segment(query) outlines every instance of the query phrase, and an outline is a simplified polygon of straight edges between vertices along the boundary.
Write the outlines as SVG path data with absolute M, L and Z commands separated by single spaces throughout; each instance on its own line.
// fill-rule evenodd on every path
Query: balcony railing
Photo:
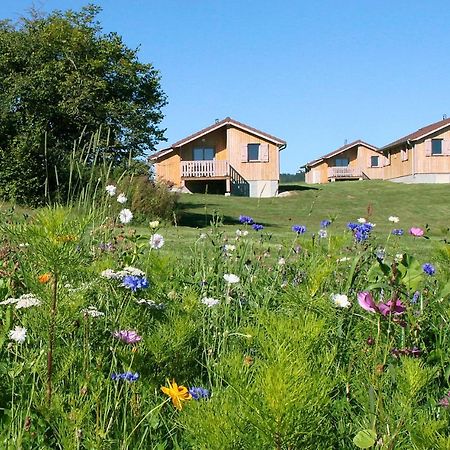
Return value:
M 195 178 L 230 177 L 230 166 L 228 161 L 224 160 L 209 160 L 205 161 L 181 161 L 181 178 Z
M 348 179 L 357 178 L 367 178 L 360 167 L 328 167 L 328 179 L 339 178 L 344 178 Z

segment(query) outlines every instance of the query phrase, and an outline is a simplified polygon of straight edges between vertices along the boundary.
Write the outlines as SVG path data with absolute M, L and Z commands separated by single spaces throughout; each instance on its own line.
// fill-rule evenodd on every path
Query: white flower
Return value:
M 19 246 L 19 248 L 29 247 L 30 244 L 28 243 L 20 243 Z
M 114 279 L 118 278 L 118 276 L 116 272 L 111 269 L 107 269 L 103 271 L 102 271 L 100 275 L 101 277 L 109 279 Z
M 282 266 L 286 264 L 286 262 L 285 258 L 281 257 L 280 257 L 278 261 L 278 265 Z
M 229 244 L 225 244 L 224 247 L 225 252 L 231 252 L 235 250 L 237 246 Z
M 367 224 L 371 226 L 371 227 L 375 227 L 377 225 L 374 223 L 368 222 Z
M 351 306 L 351 304 L 348 299 L 347 295 L 343 294 L 333 294 L 331 297 L 332 300 L 336 306 L 343 308 L 347 308 Z
M 36 297 L 32 294 L 25 294 L 20 297 L 19 298 L 16 304 L 16 309 L 28 308 L 34 306 L 39 306 L 42 302 Z
M 395 262 L 400 263 L 403 259 L 403 254 L 401 253 L 397 253 L 394 258 Z
M 147 275 L 143 271 L 137 268 L 130 266 L 126 266 L 120 273 L 124 272 L 126 273 L 122 276 L 128 275 L 137 276 L 141 277 Z
M 236 232 L 236 236 L 240 237 L 247 236 L 248 234 L 248 230 L 243 230 L 237 229 Z
M 224 274 L 223 278 L 224 276 L 225 281 L 231 284 L 237 283 L 241 280 L 240 279 L 237 275 L 233 274 Z
M 201 301 L 203 304 L 210 308 L 215 306 L 219 304 L 220 303 L 219 300 L 212 298 L 204 297 Z
M 132 220 L 133 216 L 132 212 L 128 209 L 122 209 L 119 214 L 119 219 L 121 223 L 126 224 L 127 224 Z
M 387 219 L 391 222 L 396 223 L 400 222 L 399 221 L 399 217 L 395 216 L 391 216 Z
M 112 185 L 107 185 L 109 186 L 105 186 L 107 187 L 105 188 L 107 192 L 111 197 L 115 195 L 116 193 L 116 188 L 117 190 L 116 186 Z
M 344 262 L 349 261 L 353 258 L 347 257 L 343 257 L 339 259 L 338 258 L 337 262 Z
M 364 218 L 359 218 L 357 221 L 360 223 L 366 223 L 366 219 Z
M 199 237 L 199 239 L 203 240 L 207 238 L 207 234 L 205 233 L 201 233 Z
M 83 315 L 88 316 L 95 318 L 104 316 L 104 313 L 98 310 L 93 306 L 89 306 L 89 307 L 84 309 L 81 311 Z
M 122 203 L 120 204 L 124 204 L 127 200 L 127 197 L 123 194 L 125 193 L 120 193 L 122 194 L 119 194 L 117 198 L 117 202 Z
M 163 303 L 159 303 L 159 304 L 152 300 L 140 299 L 139 299 L 135 301 L 139 304 L 144 304 L 153 309 L 161 310 L 165 308 L 165 304 Z
M 150 238 L 149 244 L 152 249 L 160 249 L 164 244 L 164 238 L 162 235 L 158 234 L 153 234 Z
M 9 332 L 9 338 L 14 341 L 18 343 L 22 343 L 26 340 L 27 329 L 19 326 L 16 326 L 13 330 Z
M 36 297 L 32 294 L 24 294 L 17 298 L 10 298 L 4 301 L 0 302 L 0 306 L 1 305 L 15 304 L 15 308 L 17 309 L 28 308 L 34 306 L 39 306 L 42 302 Z
M 327 238 L 328 235 L 327 230 L 323 229 L 320 229 L 318 233 L 319 238 Z

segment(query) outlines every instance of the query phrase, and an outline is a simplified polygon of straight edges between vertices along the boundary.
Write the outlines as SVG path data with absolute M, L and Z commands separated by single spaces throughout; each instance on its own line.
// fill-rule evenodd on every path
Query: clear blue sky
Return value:
M 330 0 L 316 1 L 288 0 L 284 1 L 246 0 L 104 0 L 95 2 L 103 8 L 100 20 L 105 32 L 117 31 L 129 47 L 140 47 L 139 60 L 152 63 L 161 73 L 163 90 L 168 94 L 169 105 L 164 108 L 166 135 L 170 143 L 228 116 L 286 140 L 288 144 L 281 157 L 281 172 L 294 173 L 303 164 L 352 140 L 362 139 L 376 146 L 382 146 L 425 125 L 440 120 L 443 114 L 450 114 L 450 10 L 448 1 L 428 0 Z M 27 0 L 0 0 L 0 18 L 18 19 L 32 3 Z M 88 2 L 76 0 L 37 0 L 33 5 L 45 11 L 56 9 L 78 9 Z

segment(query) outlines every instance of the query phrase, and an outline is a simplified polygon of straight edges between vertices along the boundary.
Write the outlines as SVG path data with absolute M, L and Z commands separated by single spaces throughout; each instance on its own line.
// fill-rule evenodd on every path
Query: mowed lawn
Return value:
M 380 181 L 355 181 L 353 182 L 339 182 L 322 185 L 310 185 L 302 184 L 282 185 L 280 189 L 292 192 L 288 197 L 266 198 L 248 198 L 201 194 L 184 194 L 180 196 L 179 208 L 176 227 L 166 226 L 161 230 L 166 240 L 168 249 L 173 249 L 178 253 L 191 245 L 200 234 L 207 231 L 213 218 L 219 218 L 224 226 L 225 236 L 234 236 L 235 230 L 240 227 L 238 219 L 239 215 L 249 215 L 258 223 L 264 225 L 263 232 L 272 234 L 274 242 L 290 238 L 293 234 L 291 227 L 296 224 L 306 225 L 309 237 L 319 230 L 321 219 L 333 219 L 334 223 L 329 229 L 330 233 L 340 233 L 346 230 L 347 223 L 363 217 L 376 225 L 374 234 L 381 239 L 387 238 L 393 228 L 404 228 L 405 234 L 402 244 L 402 250 L 429 253 L 445 240 L 450 238 L 450 184 L 418 184 L 412 185 Z M 426 228 L 429 239 L 415 239 L 407 235 L 411 226 Z M 397 225 L 388 221 L 389 216 L 398 216 L 400 220 Z

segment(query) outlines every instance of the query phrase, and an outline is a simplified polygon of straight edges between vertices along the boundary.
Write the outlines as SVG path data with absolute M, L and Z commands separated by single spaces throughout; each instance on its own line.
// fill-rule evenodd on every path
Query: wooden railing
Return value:
M 204 161 L 181 161 L 181 177 L 186 178 L 197 178 L 220 177 L 226 177 L 230 176 L 230 166 L 228 161 L 224 160 L 208 160 Z
M 347 179 L 354 178 L 367 178 L 360 167 L 328 167 L 328 178 L 349 178 Z

